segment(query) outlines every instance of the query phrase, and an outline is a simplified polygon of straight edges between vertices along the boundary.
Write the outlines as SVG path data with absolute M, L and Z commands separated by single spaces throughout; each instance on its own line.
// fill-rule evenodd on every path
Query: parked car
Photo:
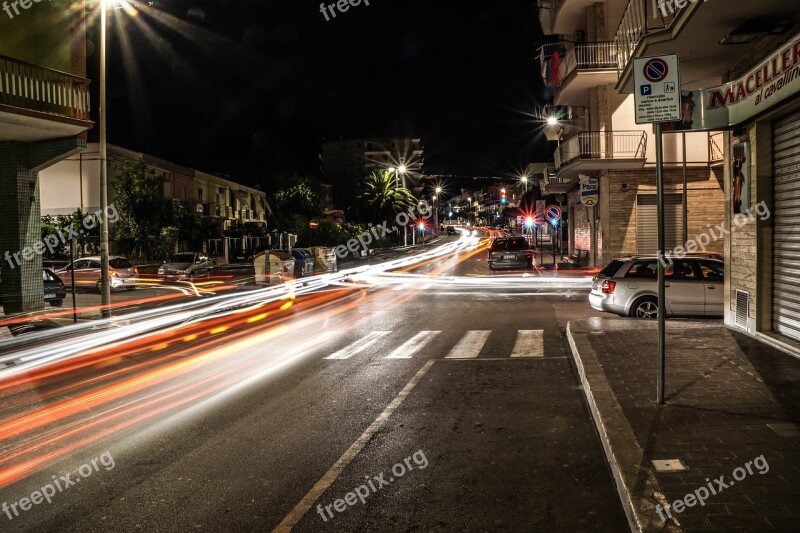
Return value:
M 55 307 L 61 307 L 66 296 L 66 287 L 62 280 L 54 272 L 48 268 L 44 268 L 43 271 L 44 297 L 44 301 Z
M 214 265 L 212 261 L 204 254 L 195 252 L 181 252 L 175 254 L 159 268 L 157 274 L 160 279 L 190 280 L 199 277 L 208 277 Z
M 658 261 L 656 256 L 617 258 L 606 266 L 593 280 L 589 301 L 593 309 L 639 318 L 658 318 L 658 285 L 657 281 Z M 724 263 L 716 258 L 705 256 L 688 256 L 665 261 L 666 297 L 666 316 L 678 317 L 701 316 L 723 316 L 724 300 Z
M 55 272 L 69 287 L 72 283 L 72 272 L 74 270 L 75 288 L 94 289 L 100 292 L 101 278 L 101 258 L 97 255 L 78 259 Z M 109 277 L 112 290 L 124 288 L 129 290 L 135 288 L 138 278 L 138 270 L 127 258 L 120 256 L 110 256 L 109 261 Z
M 497 270 L 528 269 L 533 268 L 533 254 L 534 250 L 524 237 L 505 237 L 494 239 L 491 244 L 488 255 L 488 264 L 490 269 L 494 271 Z
M 446 228 L 446 234 L 449 235 L 455 235 L 458 233 L 454 226 L 450 226 L 449 224 Z
M 43 278 L 44 301 L 54 307 L 60 307 L 66 297 L 66 288 L 62 280 L 49 268 L 44 268 L 42 276 Z M 0 290 L 0 302 L 2 302 L 2 290 Z M 0 278 L 0 288 L 2 285 L 2 278 Z

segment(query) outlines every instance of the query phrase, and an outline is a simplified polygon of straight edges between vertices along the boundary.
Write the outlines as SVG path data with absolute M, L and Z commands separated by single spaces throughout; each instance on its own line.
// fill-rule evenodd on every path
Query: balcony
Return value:
M 545 177 L 544 181 L 542 183 L 542 190 L 543 194 L 561 194 L 569 192 L 574 186 L 577 181 L 575 178 L 564 176 L 559 177 L 554 175 L 550 175 Z
M 571 103 L 587 103 L 588 89 L 617 82 L 618 77 L 616 53 L 617 49 L 614 42 L 597 42 L 591 43 L 576 44 L 568 49 L 558 69 L 559 86 L 554 97 L 554 104 L 559 105 Z
M 540 21 L 544 34 L 573 34 L 575 30 L 586 26 L 586 8 L 594 4 L 596 0 L 539 0 L 538 4 Z
M 35 65 L 4 56 L 0 56 L 0 141 L 37 141 L 75 136 L 89 129 L 93 125 L 89 118 L 89 79 Z
M 721 84 L 725 73 L 747 59 L 754 49 L 773 49 L 786 39 L 785 30 L 797 21 L 797 2 L 793 0 L 762 0 L 758 2 L 743 2 L 729 3 L 721 16 L 719 8 L 705 2 L 688 2 L 683 8 L 667 3 L 662 11 L 653 0 L 629 0 L 615 36 L 619 74 L 617 89 L 624 92 L 632 92 L 632 60 L 637 57 L 677 53 L 681 58 L 681 80 L 703 80 L 704 87 Z
M 606 132 L 584 132 L 576 134 L 562 142 L 554 155 L 556 171 L 556 177 L 561 178 L 576 179 L 580 173 L 604 170 L 621 170 L 642 168 L 646 161 L 647 134 L 643 131 L 610 131 Z

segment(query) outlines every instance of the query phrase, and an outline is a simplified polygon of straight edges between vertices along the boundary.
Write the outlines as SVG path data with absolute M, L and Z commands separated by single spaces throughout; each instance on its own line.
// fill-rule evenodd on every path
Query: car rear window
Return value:
M 626 278 L 634 278 L 657 279 L 658 267 L 658 263 L 655 261 L 639 261 L 634 263 L 625 275 Z
M 109 261 L 109 264 L 112 268 L 121 269 L 131 268 L 133 265 L 128 259 L 124 258 L 114 258 Z
M 527 249 L 528 247 L 527 241 L 523 238 L 514 238 L 510 239 L 497 239 L 491 244 L 491 249 L 495 249 L 516 250 Z
M 614 277 L 624 262 L 620 260 L 614 260 L 606 266 L 599 274 L 609 277 Z

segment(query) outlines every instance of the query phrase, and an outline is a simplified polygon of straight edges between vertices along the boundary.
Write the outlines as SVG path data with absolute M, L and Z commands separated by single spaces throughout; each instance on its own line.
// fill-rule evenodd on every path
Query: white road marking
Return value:
M 445 357 L 450 359 L 471 358 L 476 358 L 479 354 L 489 337 L 491 330 L 470 330 L 465 334 Z
M 385 358 L 389 359 L 406 359 L 410 358 L 438 335 L 442 331 L 420 331 L 420 332 L 397 348 Z
M 515 344 L 510 357 L 544 357 L 544 351 L 543 330 L 519 330 Z
M 367 349 L 381 338 L 391 333 L 391 331 L 373 331 L 367 335 L 325 358 L 326 359 L 347 359 Z
M 435 360 L 428 360 L 423 366 L 398 394 L 394 399 L 376 419 L 308 492 L 287 515 L 279 525 L 274 528 L 273 533 L 286 533 L 291 531 L 320 497 L 338 477 L 341 473 L 392 415 L 421 379 L 435 362 Z

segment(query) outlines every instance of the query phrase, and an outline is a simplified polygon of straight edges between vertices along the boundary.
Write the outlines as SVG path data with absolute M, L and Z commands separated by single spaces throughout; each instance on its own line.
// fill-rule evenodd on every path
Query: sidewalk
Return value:
M 632 530 L 649 531 L 800 530 L 800 360 L 727 328 L 718 321 L 667 321 L 666 386 L 666 406 L 656 406 L 657 323 L 633 320 L 592 318 L 568 323 L 567 333 L 586 396 Z M 679 459 L 687 469 L 668 473 L 656 471 L 651 460 Z M 672 520 L 663 509 L 669 501 Z M 665 525 L 657 510 L 669 521 Z

